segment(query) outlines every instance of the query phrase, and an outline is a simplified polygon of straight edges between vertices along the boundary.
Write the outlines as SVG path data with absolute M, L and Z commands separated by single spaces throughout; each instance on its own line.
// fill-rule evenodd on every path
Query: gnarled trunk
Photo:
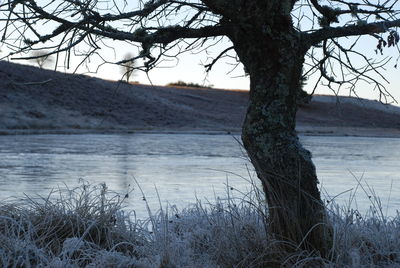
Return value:
M 279 36 L 246 30 L 245 33 L 234 35 L 232 39 L 236 50 L 250 76 L 251 86 L 249 105 L 242 131 L 242 141 L 262 183 L 268 205 L 269 215 L 269 232 L 278 239 L 292 242 L 301 249 L 316 250 L 326 257 L 330 238 L 329 229 L 326 225 L 325 216 L 325 209 L 317 186 L 318 182 L 314 165 L 311 159 L 311 154 L 300 143 L 295 130 L 295 120 L 297 109 L 297 102 L 300 95 L 302 66 L 307 48 L 303 46 L 299 37 L 294 32 Z

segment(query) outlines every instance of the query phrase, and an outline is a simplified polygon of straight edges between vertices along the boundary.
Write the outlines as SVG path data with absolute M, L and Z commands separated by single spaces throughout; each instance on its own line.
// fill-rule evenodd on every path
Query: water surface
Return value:
M 145 193 L 149 203 L 155 210 L 159 204 L 156 188 L 162 204 L 170 203 L 183 207 L 195 201 L 196 197 L 202 200 L 213 200 L 217 197 L 225 197 L 227 182 L 239 190 L 246 192 L 250 187 L 247 179 L 254 174 L 247 159 L 235 137 L 228 135 L 156 134 L 104 135 L 86 135 L 30 135 L 0 136 L 0 198 L 5 199 L 12 196 L 33 195 L 47 195 L 51 190 L 65 184 L 72 188 L 79 184 L 79 179 L 83 179 L 91 184 L 106 183 L 109 188 L 123 194 L 134 189 L 126 203 L 129 208 L 133 208 L 142 216 L 145 212 L 145 205 L 134 181 L 137 180 Z M 358 180 L 362 181 L 365 188 L 367 183 L 382 200 L 384 211 L 393 216 L 400 204 L 400 139 L 390 138 L 338 137 L 319 137 L 308 136 L 300 138 L 305 146 L 312 151 L 325 200 L 333 197 L 341 204 L 347 204 L 350 196 L 349 190 L 358 188 L 356 198 L 351 203 L 351 207 L 364 210 L 371 205 L 369 198 L 358 185 Z

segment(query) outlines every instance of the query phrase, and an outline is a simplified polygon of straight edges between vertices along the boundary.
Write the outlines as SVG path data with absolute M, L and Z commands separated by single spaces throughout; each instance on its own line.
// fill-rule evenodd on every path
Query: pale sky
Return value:
M 186 53 L 182 55 L 176 60 L 162 64 L 163 67 L 151 70 L 148 78 L 144 72 L 138 72 L 131 80 L 146 84 L 150 83 L 149 77 L 152 83 L 156 85 L 162 85 L 180 80 L 187 82 L 191 82 L 208 85 L 210 84 L 217 88 L 249 90 L 249 78 L 244 76 L 243 68 L 240 64 L 232 73 L 231 71 L 235 62 L 231 59 L 221 59 L 214 67 L 211 72 L 207 74 L 202 64 L 208 61 L 206 56 L 215 55 L 229 45 L 226 43 L 211 49 L 210 54 L 201 53 L 196 55 L 190 53 Z M 399 54 L 396 48 L 389 48 L 383 51 L 384 55 L 376 55 L 374 51 L 378 42 L 370 37 L 368 42 L 361 42 L 359 50 L 360 52 L 378 60 L 388 56 L 394 58 L 386 66 L 386 71 L 382 73 L 390 83 L 386 87 L 394 97 L 400 102 L 400 70 L 394 67 L 396 58 Z M 92 75 L 106 79 L 117 80 L 121 78 L 122 74 L 119 67 L 111 64 L 107 64 L 99 68 L 98 73 Z M 378 99 L 378 94 L 367 83 L 360 83 L 357 88 L 357 93 L 360 97 L 370 99 Z M 121 60 L 126 53 L 132 51 L 125 46 L 114 42 L 117 56 L 113 53 L 105 51 L 102 55 L 106 55 L 110 56 L 110 60 Z M 334 93 L 327 87 L 320 85 L 315 92 L 317 94 L 326 94 L 333 95 Z M 309 82 L 305 87 L 308 92 L 312 91 L 316 78 L 311 78 Z M 349 96 L 349 91 L 344 87 L 339 90 L 339 95 Z M 94 70 L 95 62 L 92 62 L 91 68 Z

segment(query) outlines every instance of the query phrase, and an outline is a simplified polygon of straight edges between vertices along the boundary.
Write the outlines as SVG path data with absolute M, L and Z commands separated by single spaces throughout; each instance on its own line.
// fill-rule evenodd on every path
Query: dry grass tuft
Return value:
M 136 220 L 123 210 L 123 198 L 107 189 L 106 185 L 93 186 L 83 183 L 80 187 L 73 189 L 64 188 L 54 191 L 44 198 L 25 198 L 19 201 L 3 203 L 0 207 L 0 267 L 246 267 L 400 267 L 400 215 L 389 219 L 376 212 L 364 217 L 357 211 L 341 208 L 335 204 L 329 207 L 331 221 L 334 231 L 334 243 L 330 259 L 323 259 L 315 253 L 301 251 L 281 252 L 282 242 L 269 237 L 265 217 L 266 213 L 263 196 L 254 185 L 248 193 L 241 193 L 228 185 L 226 198 L 204 204 L 200 201 L 184 210 L 178 210 L 174 206 L 162 209 L 145 220 Z M 298 245 L 285 245 L 285 248 L 294 248 Z

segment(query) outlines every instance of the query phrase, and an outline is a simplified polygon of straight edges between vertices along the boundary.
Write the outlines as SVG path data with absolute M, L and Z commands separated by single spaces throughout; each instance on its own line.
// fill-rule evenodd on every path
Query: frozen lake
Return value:
M 142 196 L 136 187 L 135 179 L 140 183 L 149 203 L 155 209 L 159 208 L 155 186 L 163 205 L 167 203 L 174 204 L 181 208 L 195 201 L 196 197 L 202 200 L 213 200 L 217 197 L 224 197 L 226 192 L 226 181 L 240 191 L 247 191 L 249 184 L 245 179 L 254 176 L 251 167 L 240 146 L 233 136 L 227 135 L 159 134 L 95 135 L 30 135 L 0 136 L 0 200 L 27 195 L 46 195 L 53 189 L 64 184 L 71 188 L 78 185 L 81 178 L 93 184 L 106 183 L 109 188 L 122 194 L 134 188 L 125 205 L 136 210 L 139 215 L 145 215 L 145 208 Z M 384 210 L 389 215 L 394 215 L 400 204 L 400 139 L 387 138 L 305 136 L 300 139 L 313 154 L 324 198 L 329 199 L 337 195 L 334 199 L 341 204 L 347 204 L 351 193 L 354 193 L 360 179 L 374 189 L 376 196 L 381 198 Z M 350 204 L 362 211 L 371 205 L 368 195 L 358 188 L 355 200 Z

